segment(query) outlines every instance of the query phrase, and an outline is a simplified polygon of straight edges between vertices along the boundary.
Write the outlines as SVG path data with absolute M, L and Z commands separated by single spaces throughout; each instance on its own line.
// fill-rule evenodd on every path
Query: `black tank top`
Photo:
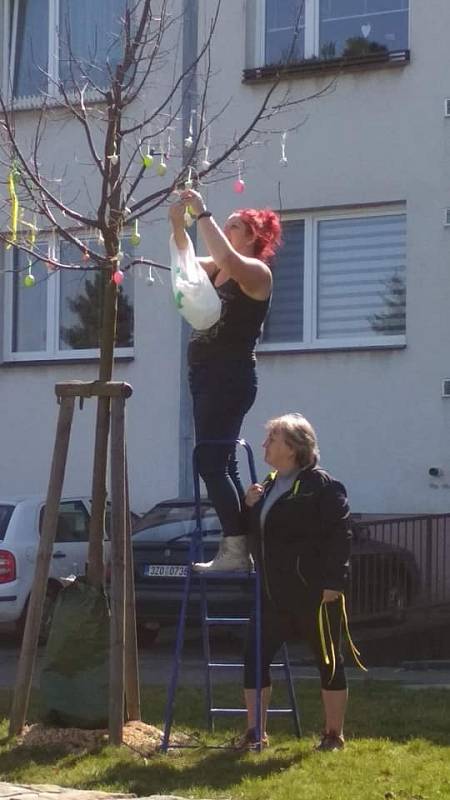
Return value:
M 270 304 L 270 297 L 265 300 L 257 300 L 250 297 L 243 292 L 236 281 L 230 279 L 219 287 L 215 287 L 222 304 L 221 316 L 217 323 L 206 331 L 192 330 L 188 348 L 188 363 L 192 364 L 216 358 L 237 360 L 241 359 L 254 358 L 255 345 Z

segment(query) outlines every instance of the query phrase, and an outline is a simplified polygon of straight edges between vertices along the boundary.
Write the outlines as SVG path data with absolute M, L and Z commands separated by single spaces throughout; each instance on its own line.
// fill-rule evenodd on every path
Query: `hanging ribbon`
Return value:
M 327 603 L 322 600 L 319 608 L 318 617 L 319 631 L 323 658 L 325 664 L 331 668 L 331 675 L 329 683 L 333 680 L 336 666 L 336 659 L 334 646 L 328 612 Z M 340 603 L 345 632 L 353 658 L 358 667 L 367 673 L 368 670 L 359 659 L 360 653 L 354 644 L 350 635 L 344 595 L 342 593 L 336 602 Z M 330 643 L 330 655 L 328 652 L 324 627 L 324 617 L 326 624 L 328 639 Z
M 7 250 L 17 243 L 17 233 L 19 218 L 19 202 L 16 190 L 16 183 L 20 175 L 18 168 L 13 164 L 9 173 L 8 180 L 8 190 L 11 206 L 10 230 L 11 236 L 11 241 L 6 246 Z

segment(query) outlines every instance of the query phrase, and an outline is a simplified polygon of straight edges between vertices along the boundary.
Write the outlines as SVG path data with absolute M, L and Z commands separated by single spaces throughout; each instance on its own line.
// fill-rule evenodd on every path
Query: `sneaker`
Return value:
M 266 733 L 264 733 L 260 741 L 257 737 L 255 728 L 251 728 L 245 732 L 245 734 L 235 738 L 232 743 L 233 748 L 238 751 L 245 752 L 256 752 L 269 747 L 269 739 Z
M 317 751 L 336 751 L 344 749 L 345 745 L 345 741 L 343 737 L 337 734 L 332 731 L 323 733 L 320 742 L 313 748 Z
M 193 564 L 193 569 L 197 572 L 234 571 L 241 571 L 250 572 L 252 565 L 247 546 L 247 536 L 228 536 L 222 538 L 217 555 L 212 561 L 196 563 Z

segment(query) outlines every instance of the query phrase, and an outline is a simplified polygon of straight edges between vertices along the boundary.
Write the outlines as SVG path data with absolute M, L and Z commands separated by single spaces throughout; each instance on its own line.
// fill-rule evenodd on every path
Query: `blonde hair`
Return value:
M 280 432 L 286 443 L 294 450 L 299 467 L 303 468 L 310 465 L 314 465 L 319 462 L 320 454 L 316 434 L 312 426 L 306 418 L 301 414 L 296 412 L 292 412 L 270 420 L 266 423 L 266 428 L 269 432 Z

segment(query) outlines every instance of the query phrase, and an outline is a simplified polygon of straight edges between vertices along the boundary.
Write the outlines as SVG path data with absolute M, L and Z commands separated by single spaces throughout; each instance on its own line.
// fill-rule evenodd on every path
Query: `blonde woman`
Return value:
M 263 444 L 265 460 L 274 470 L 262 484 L 254 484 L 247 490 L 246 503 L 250 510 L 250 549 L 261 570 L 262 582 L 262 665 L 262 699 L 261 732 L 256 732 L 256 696 L 255 625 L 251 624 L 246 648 L 244 682 L 248 720 L 247 731 L 236 743 L 237 749 L 249 750 L 268 745 L 266 726 L 267 709 L 271 693 L 270 664 L 283 642 L 292 638 L 306 640 L 312 649 L 320 673 L 325 721 L 323 735 L 317 750 L 341 750 L 344 746 L 343 724 L 347 700 L 347 686 L 341 650 L 342 596 L 347 583 L 350 551 L 349 511 L 345 487 L 319 467 L 319 449 L 313 426 L 299 413 L 290 413 L 268 421 L 266 438 Z M 322 613 L 326 620 L 321 630 L 319 619 Z

